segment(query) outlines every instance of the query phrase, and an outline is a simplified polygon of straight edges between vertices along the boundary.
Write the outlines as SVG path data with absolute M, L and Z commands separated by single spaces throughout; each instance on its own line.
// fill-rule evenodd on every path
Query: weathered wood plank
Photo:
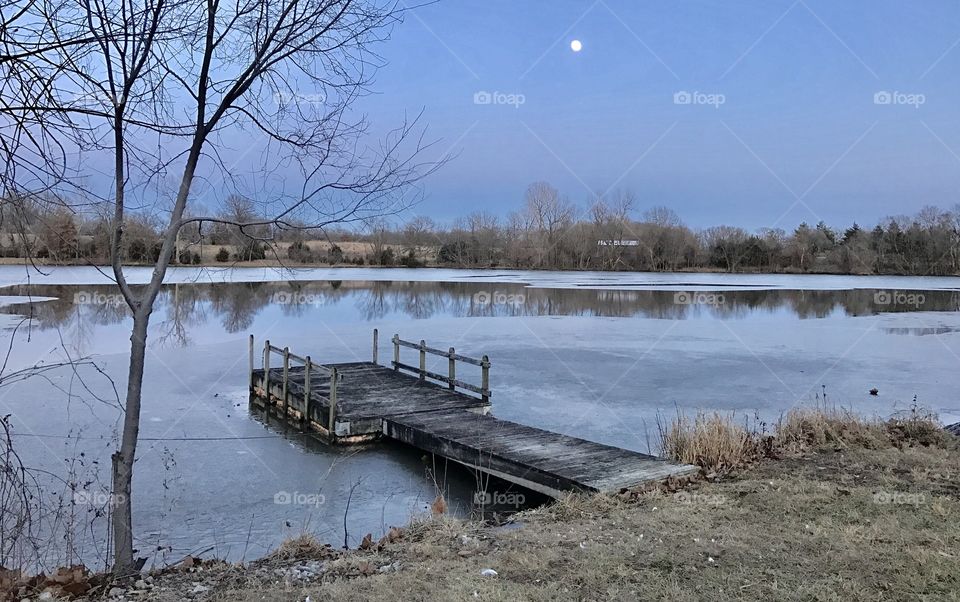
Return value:
M 531 489 L 556 497 L 563 491 L 615 491 L 672 475 L 687 475 L 697 470 L 691 466 L 673 464 L 649 455 L 600 444 L 488 416 L 489 402 L 411 374 L 368 362 L 325 364 L 323 370 L 311 370 L 308 385 L 304 366 L 288 366 L 285 375 L 283 367 L 252 371 L 251 380 L 254 390 L 262 393 L 266 380 L 271 390 L 266 404 L 281 407 L 287 402 L 287 414 L 305 420 L 305 424 L 336 441 L 351 442 L 384 435 Z M 332 418 L 330 408 L 331 376 L 333 368 L 337 370 L 336 409 Z M 428 377 L 443 381 L 450 378 L 428 371 Z M 404 370 L 418 371 L 415 367 L 403 365 Z M 309 392 L 309 403 L 303 398 Z
M 555 496 L 570 490 L 595 491 L 616 491 L 673 475 L 685 475 L 697 472 L 694 466 L 673 464 L 652 456 L 537 429 L 488 416 L 477 415 L 460 410 L 384 417 L 384 433 L 401 441 L 457 461 L 474 468 Z

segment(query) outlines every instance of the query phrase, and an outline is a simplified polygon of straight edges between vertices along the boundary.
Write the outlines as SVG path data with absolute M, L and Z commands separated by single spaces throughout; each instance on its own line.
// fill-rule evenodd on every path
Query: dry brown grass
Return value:
M 817 447 L 830 445 L 842 447 L 853 445 L 868 448 L 877 448 L 892 444 L 938 445 L 943 443 L 948 436 L 934 414 L 921 408 L 912 408 L 885 421 L 877 418 L 865 418 L 845 409 L 818 404 L 812 407 L 794 408 L 781 417 L 771 433 L 749 428 L 744 421 L 742 425 L 733 414 L 699 413 L 692 420 L 680 413 L 668 424 L 658 420 L 662 456 L 676 461 L 700 466 L 709 472 L 724 473 L 741 468 L 761 457 L 773 457 L 801 453 Z
M 422 517 L 404 531 L 403 537 L 372 549 L 346 553 L 332 562 L 319 584 L 250 583 L 219 589 L 209 599 L 218 602 L 251 602 L 263 600 L 465 600 L 674 600 L 679 601 L 960 600 L 960 439 L 944 436 L 933 417 L 917 409 L 888 421 L 863 420 L 847 414 L 798 411 L 784 416 L 774 433 L 758 434 L 721 415 L 677 422 L 671 448 L 728 466 L 749 458 L 743 449 L 756 443 L 758 458 L 731 475 L 673 492 L 663 489 L 609 496 L 569 495 L 551 505 L 517 514 L 513 526 L 494 528 L 445 516 Z M 803 453 L 763 454 L 765 448 L 791 449 Z M 480 574 L 487 567 L 497 571 L 495 578 Z M 381 566 L 401 567 L 381 573 Z
M 803 455 L 757 461 L 737 476 L 673 493 L 656 490 L 637 496 L 568 496 L 557 503 L 518 515 L 519 528 L 493 529 L 444 517 L 420 522 L 402 541 L 356 558 L 376 566 L 400 561 L 401 571 L 348 578 L 334 576 L 309 586 L 262 585 L 219 592 L 214 600 L 237 602 L 268 600 L 399 600 L 675 600 L 679 601 L 948 600 L 960 598 L 960 450 L 952 439 L 929 447 L 912 440 L 899 447 L 888 437 L 884 446 L 870 449 L 850 443 L 839 449 L 831 445 Z M 497 577 L 482 577 L 484 567 L 498 571 Z
M 734 415 L 708 414 L 700 412 L 692 420 L 680 413 L 667 424 L 658 420 L 661 446 L 661 456 L 684 463 L 698 465 L 710 471 L 724 472 L 741 467 L 753 460 L 756 455 L 757 444 L 755 434 L 735 421 Z
M 315 559 L 330 556 L 333 552 L 330 545 L 321 543 L 316 537 L 311 534 L 302 534 L 295 537 L 289 538 L 282 542 L 280 546 L 270 555 L 269 559 L 284 560 L 309 559 Z

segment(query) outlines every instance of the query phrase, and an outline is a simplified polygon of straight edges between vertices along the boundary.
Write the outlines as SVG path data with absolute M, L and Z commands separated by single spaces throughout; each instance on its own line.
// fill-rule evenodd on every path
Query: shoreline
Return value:
M 799 413 L 779 425 L 772 445 L 764 443 L 769 437 L 755 432 L 750 439 L 766 448 L 726 469 L 706 460 L 700 477 L 686 484 L 668 479 L 648 488 L 611 495 L 572 494 L 549 504 L 517 513 L 500 526 L 435 514 L 389 530 L 379 541 L 368 535 L 358 549 L 336 550 L 308 535 L 294 538 L 266 557 L 245 564 L 189 557 L 172 567 L 119 582 L 67 570 L 42 583 L 42 589 L 21 589 L 15 599 L 45 600 L 76 591 L 78 600 L 252 602 L 261 600 L 482 599 L 566 600 L 615 599 L 809 600 L 840 596 L 852 600 L 901 599 L 923 597 L 946 599 L 960 588 L 960 524 L 950 518 L 960 511 L 960 441 L 919 412 L 885 422 L 861 422 L 843 413 L 820 410 Z M 671 431 L 683 437 L 703 435 L 682 427 Z M 716 439 L 704 450 L 729 448 Z M 738 429 L 730 421 L 712 432 Z
M 474 266 L 462 266 L 431 263 L 415 266 L 391 265 L 359 265 L 347 262 L 333 264 L 322 262 L 309 262 L 305 263 L 270 260 L 255 260 L 253 261 L 203 262 L 195 264 L 170 263 L 168 269 L 200 268 L 217 269 L 238 269 L 271 268 L 279 270 L 362 269 L 415 271 L 420 270 L 438 270 L 491 272 L 495 271 L 574 274 L 587 273 L 610 274 L 696 274 L 762 276 L 827 276 L 850 277 L 902 277 L 947 278 L 960 277 L 960 272 L 952 274 L 918 274 L 903 272 L 863 273 L 832 271 L 808 271 L 786 270 L 775 271 L 753 270 L 741 270 L 731 271 L 707 268 L 654 271 L 646 271 L 548 268 L 480 265 Z M 22 258 L 0 258 L 0 266 L 25 266 L 43 268 L 68 268 L 77 267 L 98 268 L 109 272 L 113 270 L 110 265 L 85 262 L 49 262 L 45 260 L 30 261 Z M 153 263 L 126 263 L 123 268 L 154 268 Z

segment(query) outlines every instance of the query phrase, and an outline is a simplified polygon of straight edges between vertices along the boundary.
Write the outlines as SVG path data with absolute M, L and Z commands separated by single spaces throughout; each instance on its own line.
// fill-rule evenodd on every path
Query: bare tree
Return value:
M 556 267 L 559 263 L 559 244 L 563 231 L 570 226 L 574 216 L 574 208 L 570 202 L 561 197 L 558 190 L 546 182 L 535 182 L 528 187 L 525 196 L 525 209 L 534 227 L 540 234 L 542 239 L 537 247 L 539 255 L 538 267 Z
M 411 253 L 415 255 L 420 252 L 421 248 L 436 243 L 436 238 L 434 233 L 436 226 L 433 219 L 427 216 L 415 216 L 404 225 L 402 233 L 404 249 L 407 253 Z
M 2 150 L 22 164 L 40 164 L 29 153 L 48 159 L 50 148 L 63 150 L 50 163 L 60 166 L 53 179 L 37 168 L 39 184 L 57 183 L 58 191 L 82 191 L 70 205 L 81 212 L 88 202 L 111 206 L 110 258 L 113 278 L 131 311 L 133 322 L 121 444 L 113 459 L 115 572 L 126 573 L 136 568 L 131 515 L 131 483 L 138 441 L 148 325 L 181 230 L 192 224 L 224 224 L 254 238 L 297 227 L 323 228 L 333 224 L 367 219 L 396 210 L 403 190 L 438 165 L 420 160 L 424 146 L 415 117 L 391 132 L 377 146 L 363 143 L 368 124 L 361 118 L 351 119 L 350 106 L 365 92 L 381 62 L 371 47 L 386 38 L 403 13 L 394 5 L 371 0 L 69 0 L 4 2 L 2 45 L 15 60 L 0 61 L 16 83 L 5 82 L 1 109 L 6 130 L 33 140 L 28 150 L 5 138 Z M 237 141 L 262 153 L 261 182 L 275 173 L 282 184 L 256 218 L 197 214 L 186 210 L 198 201 L 197 183 L 222 180 L 225 186 L 238 186 L 225 151 Z M 140 289 L 129 286 L 123 264 L 127 212 L 147 199 L 156 199 L 153 209 L 164 218 L 150 283 Z M 109 155 L 109 185 L 92 183 L 80 177 L 70 159 L 92 160 Z M 24 28 L 10 27 L 9 11 L 25 13 Z

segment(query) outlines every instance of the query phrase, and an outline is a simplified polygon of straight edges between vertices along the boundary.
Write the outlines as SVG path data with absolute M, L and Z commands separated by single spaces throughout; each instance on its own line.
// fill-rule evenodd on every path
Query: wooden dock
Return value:
M 614 492 L 671 476 L 691 475 L 697 471 L 695 466 L 674 464 L 655 457 L 507 421 L 490 416 L 489 359 L 464 356 L 450 348 L 446 351 L 393 337 L 393 359 L 389 368 L 378 363 L 378 334 L 375 329 L 372 362 L 321 364 L 265 342 L 263 350 L 263 368 L 254 368 L 254 338 L 250 336 L 250 373 L 251 403 L 277 410 L 281 415 L 318 434 L 330 444 L 351 444 L 388 437 L 529 489 L 555 497 L 566 491 Z M 457 377 L 457 363 L 479 366 L 481 384 L 475 385 Z M 447 365 L 446 375 L 427 370 L 427 355 L 444 357 Z M 420 357 L 417 366 L 401 362 L 401 348 L 415 349 Z M 278 358 L 280 366 L 275 368 L 270 358 Z

